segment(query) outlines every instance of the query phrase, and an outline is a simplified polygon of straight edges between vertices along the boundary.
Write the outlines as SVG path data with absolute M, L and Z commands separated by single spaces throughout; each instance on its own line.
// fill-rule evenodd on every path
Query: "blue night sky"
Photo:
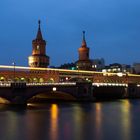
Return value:
M 54 65 L 57 66 L 64 63 L 73 62 L 78 59 L 78 49 L 81 45 L 82 37 L 82 31 L 85 30 L 86 32 L 86 39 L 88 47 L 90 47 L 90 58 L 104 58 L 107 65 L 108 64 L 116 62 L 123 64 L 133 64 L 133 62 L 140 62 L 140 0 L 0 0 L 0 47 L 1 51 L 0 60 L 0 65 L 12 65 L 13 60 L 18 65 L 28 66 L 28 56 L 31 55 L 32 44 L 32 40 L 35 39 L 38 27 L 38 19 L 42 20 L 41 21 L 41 27 L 43 38 L 47 41 L 46 52 L 49 57 L 50 55 L 50 65 Z

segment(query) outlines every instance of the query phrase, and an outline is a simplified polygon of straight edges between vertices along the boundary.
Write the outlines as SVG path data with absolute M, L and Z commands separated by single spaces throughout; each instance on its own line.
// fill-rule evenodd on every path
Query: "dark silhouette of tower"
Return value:
M 32 42 L 32 55 L 28 57 L 28 63 L 30 67 L 48 67 L 49 63 L 49 56 L 46 55 L 46 41 L 44 40 L 43 39 L 41 31 L 40 24 L 41 23 L 39 19 L 38 24 L 38 30 L 37 34 L 36 39 L 35 38 Z
M 76 65 L 77 69 L 82 70 L 91 70 L 92 66 L 91 60 L 89 58 L 89 48 L 87 46 L 85 38 L 85 31 L 83 31 L 83 38 L 81 47 L 78 49 L 79 55 L 79 59 L 76 63 Z

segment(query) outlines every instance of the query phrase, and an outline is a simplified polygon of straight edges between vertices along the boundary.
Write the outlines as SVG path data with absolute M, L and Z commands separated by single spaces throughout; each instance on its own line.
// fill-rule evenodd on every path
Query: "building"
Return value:
M 58 68 L 63 69 L 64 69 L 76 70 L 76 64 L 72 62 L 73 63 L 65 63 L 58 67 Z
M 46 41 L 44 40 L 43 39 L 40 26 L 40 19 L 38 22 L 39 25 L 37 34 L 36 39 L 35 38 L 32 42 L 32 55 L 28 57 L 28 63 L 30 67 L 48 67 L 49 63 L 49 56 L 46 55 Z
M 133 73 L 140 74 L 140 63 L 134 63 L 133 66 Z
M 101 70 L 105 68 L 105 62 L 103 58 L 99 59 L 95 59 L 91 60 L 92 64 L 92 69 L 96 71 L 103 71 Z
M 133 69 L 131 65 L 123 64 L 122 65 L 122 72 L 127 73 L 133 73 Z
M 129 65 L 116 63 L 112 63 L 114 64 L 111 64 L 107 66 L 106 65 L 104 69 L 102 69 L 102 72 L 106 72 L 115 73 L 121 73 L 119 72 L 124 73 L 132 73 L 132 67 Z
M 90 59 L 89 58 L 89 50 L 90 50 L 87 46 L 85 38 L 85 31 L 83 31 L 83 38 L 81 47 L 78 49 L 79 57 L 79 59 L 76 63 L 76 65 L 77 69 L 82 70 L 91 70 L 92 68 L 92 63 Z

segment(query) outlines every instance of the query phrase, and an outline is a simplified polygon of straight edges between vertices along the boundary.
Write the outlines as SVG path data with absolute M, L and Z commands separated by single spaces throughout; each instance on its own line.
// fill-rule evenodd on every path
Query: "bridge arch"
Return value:
M 39 83 L 41 83 L 45 82 L 44 78 L 39 78 Z
M 3 97 L 0 97 L 0 104 L 10 104 L 10 101 L 7 99 Z
M 27 81 L 26 78 L 22 77 L 20 79 L 21 82 L 26 82 Z
M 54 91 L 56 92 L 50 91 L 43 91 L 41 92 L 42 91 L 36 92 L 35 92 L 31 95 L 33 96 L 31 96 L 26 100 L 29 101 L 36 100 L 34 101 L 39 100 L 43 100 L 52 99 L 55 100 L 53 99 L 60 100 L 76 100 L 76 98 L 70 94 L 62 91 Z
M 0 79 L 0 81 L 6 81 L 6 78 L 3 76 L 1 76 Z
M 52 77 L 48 79 L 49 84 L 50 83 L 54 83 L 54 77 L 53 79 Z
M 67 80 L 70 82 L 86 82 L 87 80 L 85 78 L 77 77 L 73 77 Z
M 30 78 L 26 78 L 26 80 L 28 83 L 32 83 L 32 79 Z
M 45 86 L 33 86 L 29 87 L 26 89 L 26 93 L 23 95 L 25 96 L 27 100 L 33 97 L 37 98 L 35 97 L 39 96 L 40 98 L 40 96 L 44 97 L 63 98 L 73 100 L 77 98 L 77 87 L 75 85 L 69 86 L 61 86 L 57 85 L 56 87 L 55 85 L 53 86 L 51 85 L 47 87 Z
M 37 83 L 38 82 L 39 82 L 38 78 L 34 77 L 33 80 L 33 82 Z
M 14 80 L 18 82 L 19 80 L 20 82 L 20 78 L 19 77 L 15 77 Z

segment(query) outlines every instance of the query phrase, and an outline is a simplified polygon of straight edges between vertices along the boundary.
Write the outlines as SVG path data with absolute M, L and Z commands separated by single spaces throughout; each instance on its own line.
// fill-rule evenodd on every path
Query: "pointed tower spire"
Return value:
M 38 20 L 38 30 L 37 34 L 36 39 L 40 40 L 44 40 L 43 39 L 40 26 L 41 22 L 42 21 Z
M 32 42 L 32 55 L 28 57 L 29 66 L 32 67 L 47 67 L 49 64 L 49 56 L 46 55 L 46 42 L 47 41 L 43 40 L 41 31 L 40 27 L 40 23 L 41 23 L 39 19 L 38 24 L 38 30 L 37 34 L 36 39 L 35 38 Z
M 82 47 L 87 47 L 86 41 L 85 38 L 85 31 L 83 31 L 83 38 L 82 43 Z
M 87 46 L 85 38 L 85 31 L 83 31 L 83 35 L 82 44 L 80 48 L 78 50 L 79 55 L 79 59 L 76 63 L 76 67 L 80 70 L 91 70 L 92 66 L 91 60 L 89 58 L 89 48 Z
M 83 40 L 85 40 L 85 31 L 83 31 Z

